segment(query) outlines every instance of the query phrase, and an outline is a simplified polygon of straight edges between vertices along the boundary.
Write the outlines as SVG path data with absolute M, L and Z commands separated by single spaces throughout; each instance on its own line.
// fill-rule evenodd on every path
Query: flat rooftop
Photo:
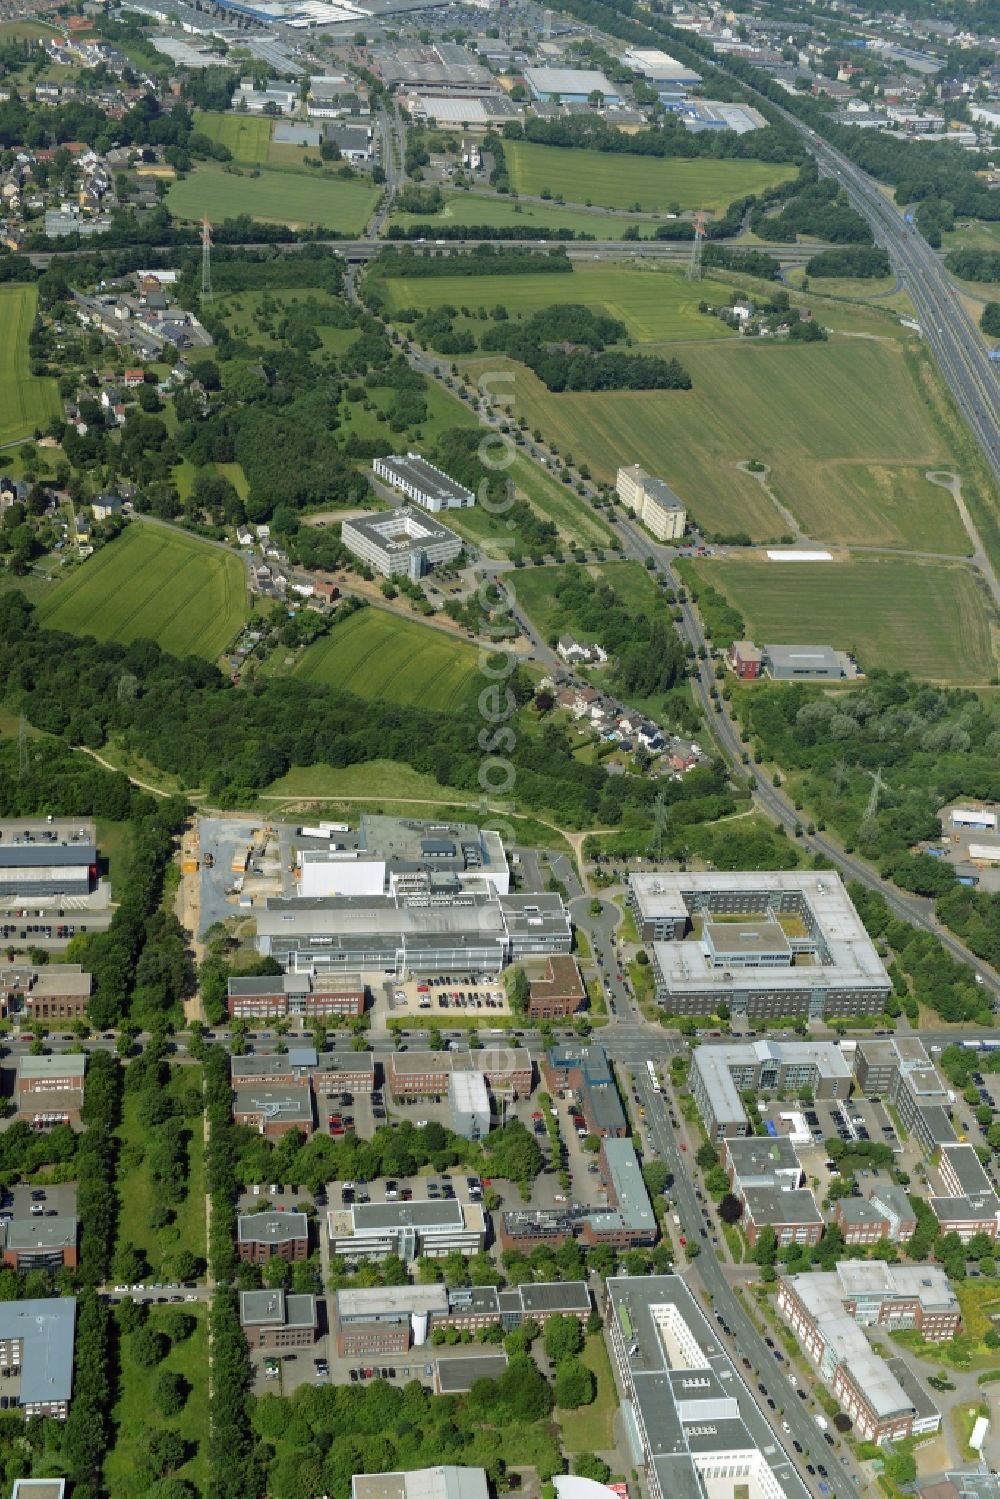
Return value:
M 485 1353 L 438 1359 L 437 1365 L 437 1383 L 441 1394 L 464 1393 L 479 1379 L 497 1379 L 504 1373 L 508 1362 L 507 1354 L 503 1351 L 495 1353 Z
M 23 1346 L 20 1380 L 20 1398 L 22 1405 L 69 1401 L 72 1390 L 76 1303 L 75 1297 L 0 1302 L 0 1341 L 21 1339 Z
M 712 949 L 721 956 L 732 955 L 778 954 L 791 957 L 791 949 L 786 935 L 778 922 L 762 918 L 749 917 L 738 921 L 705 921 L 703 932 Z
M 395 1287 L 351 1288 L 338 1291 L 335 1296 L 336 1313 L 339 1321 L 364 1321 L 382 1317 L 405 1317 L 413 1313 L 446 1314 L 449 1306 L 448 1291 L 441 1284 L 429 1286 L 409 1285 Z
M 420 509 L 404 507 L 387 513 L 383 512 L 365 516 L 356 516 L 344 521 L 342 530 L 353 533 L 379 548 L 391 551 L 419 551 L 428 545 L 450 540 L 461 546 L 461 539 L 434 516 Z
M 10 1251 L 22 1252 L 62 1250 L 76 1247 L 78 1224 L 76 1216 L 58 1216 L 53 1218 L 45 1217 L 31 1217 L 24 1219 L 13 1219 L 6 1227 L 5 1248 Z
M 716 1120 L 742 1123 L 746 1117 L 739 1089 L 733 1077 L 733 1071 L 773 1063 L 782 1066 L 815 1069 L 817 1076 L 824 1079 L 849 1080 L 853 1074 L 838 1046 L 831 1042 L 759 1040 L 761 1041 L 708 1043 L 698 1046 L 693 1055 L 693 1071 L 699 1083 L 704 1089 Z
M 85 1053 L 55 1053 L 40 1055 L 23 1055 L 18 1058 L 17 1069 L 18 1078 L 22 1080 L 57 1080 L 66 1079 L 71 1085 L 75 1082 L 81 1087 L 85 1074 L 87 1057 Z M 42 1090 L 38 1096 L 40 1100 L 46 1096 Z
M 240 1215 L 237 1220 L 238 1243 L 258 1243 L 281 1244 L 308 1237 L 308 1219 L 304 1213 L 263 1212 Z
M 389 1073 L 398 1076 L 442 1073 L 449 1074 L 479 1072 L 487 1077 L 523 1071 L 532 1072 L 531 1053 L 520 1047 L 501 1048 L 496 1047 L 472 1051 L 410 1051 L 393 1053 L 389 1060 Z
M 312 1093 L 308 1086 L 278 1088 L 253 1085 L 235 1088 L 234 1114 L 260 1114 L 266 1123 L 291 1122 L 313 1123 Z
M 294 1328 L 315 1327 L 317 1323 L 316 1298 L 310 1294 L 289 1294 L 282 1290 L 267 1289 L 240 1292 L 240 1320 L 243 1325 L 282 1327 Z
M 378 461 L 394 482 L 408 484 L 446 505 L 451 503 L 466 504 L 472 497 L 472 492 L 416 453 L 410 452 L 404 455 L 391 455 Z M 484 70 L 475 65 L 475 71 L 481 74 Z
M 839 673 L 841 669 L 840 655 L 831 647 L 824 645 L 790 645 L 784 644 L 772 645 L 764 643 L 764 653 L 771 666 L 800 673 L 817 672 L 827 673 L 834 670 Z
M 352 1479 L 352 1499 L 490 1499 L 484 1469 L 445 1466 L 407 1472 L 372 1474 L 357 1474 Z M 461 1363 L 465 1359 L 441 1360 L 442 1367 L 449 1363 Z
M 656 1236 L 656 1216 L 650 1201 L 632 1140 L 624 1138 L 606 1138 L 601 1146 L 607 1165 L 616 1202 L 616 1210 L 631 1230 Z

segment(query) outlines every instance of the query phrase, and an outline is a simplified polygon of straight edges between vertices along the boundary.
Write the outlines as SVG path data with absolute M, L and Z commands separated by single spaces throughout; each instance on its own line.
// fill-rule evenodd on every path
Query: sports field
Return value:
M 272 120 L 268 117 L 237 113 L 199 111 L 195 113 L 194 128 L 215 143 L 228 147 L 235 161 L 261 163 L 267 162 L 271 137 Z
M 171 185 L 166 201 L 170 211 L 180 218 L 200 222 L 206 215 L 213 224 L 245 213 L 260 221 L 284 223 L 292 227 L 314 225 L 350 236 L 361 233 L 378 199 L 379 191 L 363 179 L 348 181 L 311 172 L 282 171 L 263 168 L 256 177 L 229 174 L 210 167 L 201 167 Z
M 58 587 L 39 612 L 46 627 L 99 639 L 127 642 L 140 638 L 154 639 L 164 650 L 180 656 L 194 654 L 213 660 L 229 645 L 248 616 L 243 566 L 238 556 L 186 534 L 149 523 L 133 522 L 119 538 L 96 553 Z
M 776 564 L 753 559 L 700 560 L 693 564 L 700 576 L 722 592 L 744 615 L 748 636 L 758 641 L 784 642 L 817 641 L 854 652 L 863 670 L 877 666 L 909 670 L 917 677 L 950 685 L 985 684 L 995 675 L 996 666 L 984 596 L 973 572 L 965 564 L 929 563 L 913 559 L 855 556 L 849 562 L 824 564 Z
M 732 201 L 794 177 L 794 166 L 744 160 L 660 159 L 512 141 L 504 145 L 511 185 L 519 193 L 538 197 L 544 190 L 560 194 L 568 203 L 593 204 L 611 209 L 651 211 L 662 210 L 684 211 L 701 208 L 721 213 Z
M 638 224 L 643 235 L 652 236 L 656 222 L 594 209 L 565 207 L 551 203 L 521 202 L 506 196 L 454 192 L 445 194 L 445 207 L 434 215 L 393 212 L 390 222 L 407 228 L 416 223 L 428 224 L 432 229 L 439 224 L 470 226 L 487 225 L 493 227 L 522 226 L 533 229 L 540 227 L 553 231 L 566 230 L 592 236 L 597 239 L 620 239 L 631 225 Z
M 688 339 L 723 341 L 737 337 L 720 319 L 697 312 L 700 300 L 729 302 L 733 288 L 710 280 L 690 282 L 682 270 L 654 267 L 643 269 L 575 262 L 572 274 L 541 273 L 505 276 L 452 276 L 387 279 L 383 284 L 391 308 L 425 308 L 448 304 L 475 310 L 481 305 L 491 309 L 500 301 L 510 313 L 530 314 L 558 303 L 579 303 L 599 309 L 624 322 L 630 336 L 638 342 L 664 342 Z M 471 325 L 473 332 L 482 327 L 474 317 Z
M 33 285 L 7 284 L 0 287 L 0 445 L 31 437 L 36 426 L 45 426 L 60 410 L 57 384 L 53 379 L 32 376 L 29 371 L 28 340 L 37 306 L 37 290 Z
M 512 417 L 523 416 L 578 462 L 586 461 L 597 479 L 614 483 L 618 465 L 637 462 L 666 479 L 687 502 L 691 515 L 710 531 L 748 532 L 754 540 L 777 539 L 789 529 L 763 489 L 735 466 L 753 457 L 770 466 L 769 485 L 811 538 L 959 553 L 967 550 L 947 495 L 919 479 L 919 470 L 955 464 L 935 423 L 928 420 L 925 398 L 897 341 L 832 337 L 828 343 L 793 345 L 741 339 L 686 345 L 682 358 L 693 379 L 692 391 L 671 391 L 551 394 L 528 370 L 510 362 L 515 378 Z M 487 366 L 478 360 L 468 366 L 473 375 Z M 489 369 L 503 369 L 503 360 L 492 359 Z
M 373 700 L 380 699 L 444 710 L 456 707 L 466 700 L 477 671 L 477 649 L 462 639 L 449 637 L 443 631 L 411 621 L 379 608 L 371 607 L 357 612 L 306 650 L 294 669 L 294 674 L 309 681 Z

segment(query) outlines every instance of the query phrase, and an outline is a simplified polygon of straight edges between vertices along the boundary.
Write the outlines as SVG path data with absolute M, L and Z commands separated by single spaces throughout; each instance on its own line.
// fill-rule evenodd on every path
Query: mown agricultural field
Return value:
M 261 164 L 268 160 L 273 120 L 267 117 L 246 114 L 199 111 L 195 117 L 195 129 L 208 137 L 214 143 L 227 146 L 236 161 Z
M 294 668 L 294 674 L 314 683 L 347 691 L 368 699 L 381 699 L 445 710 L 465 702 L 477 670 L 477 650 L 463 639 L 452 638 L 443 631 L 413 622 L 383 609 L 373 607 L 360 610 L 307 649 Z
M 361 233 L 379 197 L 378 190 L 365 180 L 345 180 L 310 171 L 261 169 L 256 176 L 228 173 L 209 167 L 201 167 L 171 185 L 166 201 L 169 210 L 179 218 L 200 222 L 206 215 L 213 224 L 245 213 L 261 221 L 283 223 L 293 227 L 314 225 L 350 236 Z
M 613 483 L 618 465 L 637 462 L 666 479 L 687 502 L 691 514 L 703 526 L 719 532 L 747 532 L 755 540 L 777 539 L 789 529 L 764 490 L 735 466 L 753 457 L 770 467 L 769 486 L 812 539 L 964 553 L 968 546 L 948 495 L 920 478 L 923 469 L 955 464 L 898 340 L 832 335 L 827 343 L 793 345 L 735 338 L 722 343 L 686 345 L 682 360 L 694 380 L 691 391 L 550 394 L 524 366 L 509 365 L 515 376 L 512 418 L 523 416 L 578 462 L 587 461 L 596 478 Z M 486 366 L 478 360 L 468 367 L 473 375 Z M 503 361 L 493 358 L 490 369 L 503 368 Z
M 794 166 L 743 160 L 660 159 L 512 141 L 504 145 L 511 185 L 519 193 L 536 197 L 544 191 L 560 194 L 568 203 L 592 204 L 613 209 L 689 211 L 700 208 L 720 213 L 734 200 L 770 187 L 795 175 Z
M 406 229 L 417 223 L 430 225 L 431 234 L 436 225 L 445 224 L 465 227 L 484 225 L 495 227 L 522 226 L 526 229 L 540 227 L 553 231 L 567 230 L 601 239 L 620 239 L 631 225 L 638 224 L 646 235 L 651 233 L 656 223 L 631 216 L 610 214 L 602 210 L 566 207 L 547 202 L 543 203 L 522 202 L 506 196 L 455 192 L 446 194 L 443 210 L 433 215 L 408 213 L 396 210 L 389 221 Z
M 32 376 L 29 369 L 28 340 L 37 307 L 37 290 L 33 285 L 9 284 L 0 287 L 0 445 L 31 437 L 36 426 L 45 426 L 60 410 L 57 385 L 53 379 Z
M 191 654 L 214 660 L 234 638 L 248 614 L 242 561 L 234 554 L 174 530 L 134 521 L 119 538 L 96 553 L 56 589 L 39 612 L 47 627 L 69 633 L 125 642 L 141 638 L 154 639 L 164 650 L 180 656 Z
M 921 678 L 953 685 L 989 683 L 997 668 L 983 593 L 972 571 L 965 564 L 930 563 L 908 558 L 853 556 L 848 562 L 823 564 L 776 564 L 754 559 L 700 560 L 691 564 L 699 576 L 723 593 L 744 616 L 748 636 L 760 642 L 786 643 L 817 641 L 855 652 L 862 669 L 879 666 L 907 670 Z
M 698 313 L 700 300 L 728 303 L 734 288 L 708 280 L 690 282 L 682 271 L 650 267 L 643 269 L 574 262 L 573 273 L 556 275 L 547 273 L 502 276 L 458 276 L 395 278 L 379 283 L 392 310 L 415 307 L 421 310 L 446 304 L 476 312 L 481 305 L 491 310 L 499 301 L 511 315 L 534 313 L 558 303 L 580 303 L 603 311 L 625 323 L 629 335 L 639 343 L 690 340 L 725 340 L 737 337 L 720 319 Z M 468 325 L 474 335 L 483 328 L 475 316 Z

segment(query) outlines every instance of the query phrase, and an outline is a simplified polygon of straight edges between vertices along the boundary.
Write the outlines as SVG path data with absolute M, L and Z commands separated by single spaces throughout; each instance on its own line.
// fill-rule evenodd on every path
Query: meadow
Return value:
M 339 232 L 348 237 L 361 233 L 378 200 L 379 190 L 363 179 L 349 180 L 326 176 L 316 171 L 304 171 L 260 169 L 257 176 L 230 174 L 210 167 L 200 167 L 171 185 L 166 201 L 171 212 L 181 219 L 199 222 L 207 215 L 213 224 L 245 213 L 261 221 L 283 223 L 293 227 L 312 225 Z
M 773 186 L 795 175 L 793 166 L 745 160 L 663 159 L 511 141 L 504 146 L 511 186 L 520 194 L 538 196 L 545 190 L 560 194 L 568 203 L 592 203 L 609 209 L 670 210 L 677 212 L 702 208 L 712 212 L 721 212 L 734 200 Z
M 0 440 L 0 445 L 31 438 L 36 426 L 44 427 L 60 410 L 57 384 L 52 379 L 33 376 L 29 369 L 28 340 L 37 307 L 37 290 L 33 285 L 8 284 L 0 287 Z
M 467 700 L 477 671 L 478 650 L 467 641 L 376 607 L 370 607 L 354 614 L 304 651 L 293 669 L 293 674 L 313 683 L 349 692 L 366 699 L 379 699 L 443 710 L 454 708 Z
M 555 232 L 566 230 L 600 239 L 621 239 L 628 228 L 638 224 L 642 233 L 651 234 L 655 227 L 653 222 L 625 215 L 613 215 L 601 210 L 567 207 L 550 203 L 521 202 L 505 195 L 490 195 L 465 192 L 445 193 L 445 204 L 440 212 L 432 215 L 407 213 L 397 210 L 392 213 L 390 222 L 406 229 L 416 224 L 439 225 L 505 227 L 509 226 L 540 227 Z
M 573 273 L 556 275 L 543 273 L 497 277 L 444 276 L 386 279 L 382 284 L 390 309 L 414 307 L 422 310 L 445 303 L 474 310 L 482 305 L 490 309 L 500 301 L 511 314 L 531 314 L 559 302 L 583 304 L 603 311 L 625 323 L 629 335 L 639 343 L 656 343 L 691 339 L 713 341 L 734 339 L 736 335 L 720 320 L 697 311 L 700 300 L 729 302 L 733 287 L 709 280 L 690 282 L 681 270 L 649 267 L 644 269 L 574 262 Z M 474 334 L 481 326 L 475 318 L 470 326 Z
M 722 592 L 743 615 L 748 637 L 760 642 L 818 641 L 855 654 L 862 669 L 877 667 L 908 670 L 920 678 L 952 685 L 985 684 L 997 671 L 984 595 L 974 573 L 963 564 L 922 562 L 912 558 L 857 556 L 839 564 L 776 564 L 754 559 L 699 560 L 691 564 L 701 578 Z
M 540 568 L 527 568 L 505 576 L 505 584 L 514 594 L 519 604 L 535 625 L 543 640 L 558 635 L 571 626 L 571 620 L 553 592 L 559 581 L 578 570 L 578 563 Z M 635 611 L 652 615 L 658 596 L 647 569 L 638 562 L 625 561 L 587 565 L 587 572 L 593 577 L 612 586 L 627 605 Z M 574 633 L 581 633 L 574 626 Z
M 180 656 L 195 654 L 213 661 L 231 642 L 248 616 L 243 564 L 236 555 L 178 531 L 135 520 L 120 537 L 97 552 L 60 584 L 39 610 L 47 628 L 123 642 L 144 638 L 155 640 L 164 650 Z
M 272 120 L 268 117 L 237 113 L 226 113 L 198 111 L 195 116 L 194 125 L 196 130 L 205 135 L 214 143 L 227 146 L 236 161 L 263 164 L 268 160 L 272 128 Z
M 698 524 L 717 532 L 746 532 L 755 540 L 776 540 L 789 529 L 763 488 L 735 466 L 753 457 L 770 467 L 769 485 L 812 539 L 963 553 L 967 548 L 948 498 L 918 477 L 924 468 L 945 467 L 956 462 L 930 413 L 929 380 L 918 381 L 898 339 L 832 337 L 825 343 L 797 345 L 738 339 L 684 346 L 683 362 L 693 378 L 692 391 L 551 394 L 523 365 L 506 365 L 515 375 L 513 417 L 523 417 L 578 463 L 586 461 L 597 479 L 613 483 L 619 464 L 639 462 L 674 486 Z M 482 361 L 471 361 L 470 375 L 486 367 Z M 504 361 L 493 357 L 489 369 L 503 369 Z M 868 468 L 888 477 L 874 479 Z
M 178 1432 L 188 1445 L 192 1454 L 173 1476 L 195 1486 L 192 1492 L 203 1492 L 207 1481 L 209 1428 L 207 1392 L 208 1347 L 206 1305 L 186 1304 L 182 1310 L 196 1319 L 196 1328 L 189 1338 L 173 1345 L 164 1362 L 152 1368 L 142 1364 L 132 1354 L 133 1333 L 120 1339 L 119 1397 L 111 1414 L 116 1430 L 114 1443 L 105 1456 L 103 1467 L 104 1485 L 111 1499 L 130 1499 L 141 1490 L 136 1481 L 151 1429 L 164 1428 Z M 166 1419 L 157 1411 L 155 1389 L 159 1372 L 165 1369 L 182 1375 L 192 1391 L 181 1413 Z M 170 1310 L 181 1310 L 150 1306 L 149 1325 L 162 1330 L 170 1325 Z

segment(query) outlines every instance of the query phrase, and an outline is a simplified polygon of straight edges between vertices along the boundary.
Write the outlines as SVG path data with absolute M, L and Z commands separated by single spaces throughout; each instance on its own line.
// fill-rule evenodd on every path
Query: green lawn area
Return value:
M 554 523 L 567 540 L 574 539 L 583 547 L 599 549 L 608 547 L 615 538 L 613 528 L 567 485 L 556 479 L 529 458 L 520 454 L 508 472 L 518 489 L 527 497 L 537 510 Z
M 753 457 L 770 466 L 769 486 L 814 540 L 851 542 L 960 553 L 966 549 L 949 495 L 913 477 L 927 468 L 954 466 L 957 461 L 928 409 L 939 399 L 924 355 L 893 338 L 831 336 L 828 342 L 800 346 L 742 339 L 685 346 L 681 360 L 692 376 L 693 390 L 552 394 L 524 367 L 497 357 L 468 362 L 469 374 L 507 369 L 514 373 L 512 417 L 525 417 L 562 451 L 588 463 L 596 478 L 613 484 L 619 465 L 638 462 L 673 485 L 698 523 L 712 531 L 748 533 L 754 540 L 777 540 L 788 528 L 763 489 L 736 465 Z
M 513 591 L 519 603 L 534 623 L 545 640 L 570 628 L 582 638 L 588 633 L 573 626 L 567 613 L 556 599 L 554 590 L 559 580 L 578 570 L 578 563 L 536 568 L 527 568 L 505 575 L 505 585 Z M 657 594 L 646 569 L 639 562 L 610 562 L 586 565 L 590 575 L 612 586 L 629 607 L 642 612 L 652 612 Z
M 427 416 L 413 435 L 413 441 L 432 446 L 440 433 L 453 428 L 478 425 L 478 420 L 470 405 L 460 400 L 435 380 L 425 377 L 423 394 L 427 405 Z M 352 431 L 365 438 L 382 437 L 398 445 L 400 436 L 391 432 L 387 416 L 397 400 L 397 392 L 389 387 L 365 385 L 364 397 L 375 409 L 365 411 L 363 402 L 343 401 L 341 408 L 342 423 L 341 434 L 345 440 Z M 385 414 L 386 419 L 380 419 L 379 413 Z
M 944 248 L 948 250 L 959 249 L 984 250 L 993 251 L 1000 250 L 1000 222 L 961 219 L 956 225 L 954 229 L 943 234 L 942 241 Z
M 218 311 L 232 334 L 250 346 L 265 348 L 284 346 L 277 330 L 288 308 L 296 304 L 312 302 L 324 307 L 339 305 L 342 300 L 324 288 L 314 287 L 276 288 L 272 290 L 249 290 L 227 295 L 219 304 Z M 326 334 L 335 335 L 346 344 L 358 336 L 356 329 L 325 328 L 321 325 L 316 329 L 321 338 Z M 260 305 L 265 301 L 275 304 L 277 311 L 263 318 Z
M 49 24 L 40 20 L 18 19 L 0 22 L 0 43 L 16 40 L 42 40 L 49 39 L 57 34 L 55 28 Z
M 101 864 L 106 862 L 111 885 L 112 895 L 116 898 L 120 897 L 126 872 L 126 865 L 130 850 L 130 841 L 131 829 L 129 824 L 97 818 L 97 845 Z
M 198 1493 L 205 1493 L 208 1477 L 207 1448 L 209 1433 L 208 1406 L 208 1347 L 205 1306 L 185 1304 L 184 1311 L 196 1317 L 197 1326 L 190 1338 L 173 1346 L 163 1363 L 151 1369 L 139 1365 L 131 1354 L 131 1335 L 122 1337 L 119 1376 L 119 1398 L 111 1415 L 116 1428 L 115 1442 L 104 1458 L 104 1479 L 109 1499 L 133 1499 L 144 1490 L 135 1482 L 151 1428 L 168 1428 L 179 1432 L 194 1453 L 175 1475 L 190 1482 Z M 184 1376 L 192 1390 L 181 1413 L 167 1419 L 158 1414 L 154 1393 L 157 1377 L 163 1368 Z M 150 1307 L 149 1324 L 161 1328 L 167 1308 Z
M 413 214 L 394 210 L 389 221 L 406 229 L 416 224 L 428 224 L 432 231 L 437 224 L 472 226 L 543 228 L 556 232 L 566 230 L 604 240 L 622 238 L 629 227 L 638 223 L 641 232 L 648 236 L 655 228 L 655 224 L 629 215 L 610 215 L 605 211 L 567 207 L 550 203 L 523 202 L 508 196 L 454 192 L 445 194 L 444 208 L 437 215 Z
M 193 128 L 207 136 L 212 142 L 228 147 L 236 161 L 261 164 L 267 161 L 271 137 L 272 121 L 267 117 L 238 113 L 224 113 L 205 111 L 196 111 Z
M 311 171 L 260 169 L 257 176 L 230 174 L 205 165 L 172 184 L 166 199 L 169 210 L 182 220 L 200 221 L 207 215 L 213 225 L 245 213 L 263 222 L 285 223 L 292 227 L 318 226 L 350 237 L 361 233 L 378 200 L 379 190 L 363 179 L 346 180 Z
M 521 195 L 538 196 L 545 190 L 561 194 L 568 203 L 592 203 L 609 209 L 653 211 L 666 209 L 723 211 L 732 201 L 789 179 L 796 170 L 791 166 L 745 160 L 663 159 L 511 141 L 504 146 L 511 184 Z
M 282 796 L 297 800 L 313 797 L 324 799 L 340 797 L 422 801 L 427 800 L 441 803 L 468 802 L 471 796 L 470 792 L 442 786 L 433 778 L 404 763 L 380 759 L 339 768 L 323 765 L 292 768 L 286 775 L 269 786 L 266 793 L 267 797 Z
M 31 438 L 36 426 L 44 427 L 60 410 L 57 384 L 53 379 L 34 376 L 29 371 L 28 340 L 37 307 L 37 288 L 27 284 L 0 285 L 0 445 Z
M 381 699 L 445 710 L 465 703 L 476 679 L 478 652 L 469 642 L 377 607 L 360 610 L 305 650 L 293 669 L 293 674 L 318 684 L 347 691 L 367 699 Z
M 213 661 L 233 639 L 248 615 L 243 565 L 236 555 L 174 529 L 133 521 L 119 538 L 97 552 L 59 585 L 41 608 L 41 618 L 48 628 L 126 642 L 145 637 L 156 640 L 163 649 L 178 655 L 195 654 Z
M 569 1411 L 556 1410 L 555 1417 L 562 1427 L 563 1447 L 569 1452 L 605 1452 L 614 1447 L 613 1419 L 618 1406 L 618 1397 L 610 1364 L 602 1333 L 596 1333 L 587 1338 L 579 1359 L 596 1375 L 597 1389 L 594 1401 L 588 1406 Z
M 161 1229 L 151 1229 L 148 1218 L 156 1200 L 156 1189 L 144 1157 L 151 1142 L 138 1117 L 136 1094 L 125 1092 L 122 1123 L 118 1132 L 122 1141 L 118 1187 L 120 1204 L 118 1234 L 119 1242 L 132 1244 L 143 1252 L 153 1272 L 151 1278 L 165 1282 L 171 1277 L 171 1260 L 179 1250 L 186 1249 L 204 1262 L 206 1254 L 206 1227 L 202 1119 L 200 1115 L 185 1118 L 184 1126 L 189 1135 L 187 1146 L 187 1195 L 176 1209 L 173 1222 Z M 176 1095 L 180 1087 L 186 1090 L 201 1086 L 201 1068 L 194 1065 L 171 1069 L 169 1091 Z
M 530 314 L 558 303 L 578 303 L 601 309 L 624 323 L 629 335 L 637 341 L 657 343 L 685 339 L 730 340 L 737 337 L 720 319 L 698 313 L 700 300 L 729 302 L 732 287 L 708 280 L 690 282 L 681 270 L 650 266 L 644 270 L 575 261 L 572 274 L 539 273 L 516 276 L 458 276 L 388 279 L 383 284 L 390 308 L 416 307 L 422 309 L 446 303 L 475 310 L 481 305 L 491 308 L 501 302 L 511 314 Z M 469 325 L 474 334 L 485 327 L 475 317 Z
M 912 671 L 918 678 L 955 685 L 988 683 L 996 669 L 985 599 L 975 575 L 964 564 L 923 562 L 915 559 L 856 555 L 846 562 L 825 564 L 778 564 L 735 557 L 693 563 L 699 577 L 721 591 L 743 613 L 748 637 L 760 641 L 789 642 L 814 639 L 855 653 L 862 669 L 879 666 Z

